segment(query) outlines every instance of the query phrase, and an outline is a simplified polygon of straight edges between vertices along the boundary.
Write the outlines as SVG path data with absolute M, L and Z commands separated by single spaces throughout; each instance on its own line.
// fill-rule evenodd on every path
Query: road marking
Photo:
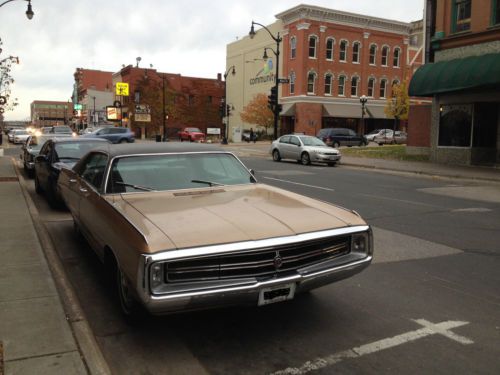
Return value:
M 411 320 L 424 327 L 422 328 L 389 338 L 380 340 L 344 351 L 333 354 L 323 358 L 318 358 L 312 361 L 308 361 L 298 368 L 289 368 L 272 373 L 272 375 L 300 375 L 304 374 L 333 365 L 340 362 L 345 359 L 357 358 L 383 350 L 391 348 L 432 335 L 438 334 L 464 345 L 473 344 L 473 341 L 465 337 L 455 334 L 449 330 L 469 324 L 469 322 L 459 321 L 447 321 L 435 324 L 423 319 Z
M 267 179 L 281 182 L 308 187 L 329 191 L 335 191 L 334 189 L 317 186 L 300 183 L 290 181 L 286 180 L 268 177 L 264 177 L 262 178 Z

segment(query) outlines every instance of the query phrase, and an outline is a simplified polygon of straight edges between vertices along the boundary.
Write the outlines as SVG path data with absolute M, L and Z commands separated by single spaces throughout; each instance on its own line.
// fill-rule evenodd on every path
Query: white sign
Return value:
M 221 129 L 219 128 L 207 128 L 207 135 L 220 135 L 221 133 Z

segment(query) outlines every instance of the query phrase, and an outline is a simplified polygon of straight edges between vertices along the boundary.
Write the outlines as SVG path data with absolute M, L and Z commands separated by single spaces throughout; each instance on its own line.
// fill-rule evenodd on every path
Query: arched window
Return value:
M 377 47 L 375 44 L 371 44 L 373 45 L 370 45 L 369 54 L 369 64 L 371 65 L 375 65 L 376 63 L 376 53 Z
M 326 41 L 326 59 L 329 60 L 333 60 L 334 52 L 334 42 L 335 42 L 333 38 L 328 38 Z
M 292 37 L 290 40 L 290 58 L 292 59 L 296 58 L 296 37 Z
M 309 58 L 316 58 L 317 42 L 317 37 L 315 36 L 310 36 L 309 39 L 309 50 L 308 54 Z
M 352 48 L 352 62 L 355 63 L 359 63 L 360 59 L 360 43 L 358 42 L 354 42 Z
M 388 65 L 388 61 L 389 47 L 385 46 L 382 47 L 381 56 L 381 64 L 382 66 L 386 66 Z
M 372 97 L 374 96 L 374 92 L 375 78 L 371 77 L 370 77 L 368 81 L 368 85 L 367 90 L 368 97 Z
M 353 76 L 351 80 L 351 96 L 354 97 L 358 96 L 358 91 L 359 77 L 355 76 Z
M 399 67 L 400 65 L 400 48 L 396 48 L 394 49 L 393 62 L 393 66 L 395 67 Z
M 340 75 L 338 79 L 338 96 L 345 96 L 345 84 L 346 78 L 344 75 Z
M 295 84 L 296 76 L 294 72 L 291 72 L 290 75 L 290 83 L 289 87 L 290 93 L 291 94 L 293 95 L 295 91 Z
M 347 51 L 348 42 L 346 40 L 342 40 L 340 43 L 339 52 L 339 60 L 344 62 L 346 61 Z
M 307 88 L 307 93 L 310 94 L 314 94 L 315 92 L 315 87 L 316 73 L 314 72 L 310 72 L 308 73 Z
M 380 90 L 379 94 L 380 98 L 386 98 L 386 97 L 387 79 L 382 79 L 380 82 Z
M 324 91 L 325 95 L 332 95 L 332 86 L 333 78 L 332 74 L 329 74 L 329 73 L 325 75 L 325 84 Z

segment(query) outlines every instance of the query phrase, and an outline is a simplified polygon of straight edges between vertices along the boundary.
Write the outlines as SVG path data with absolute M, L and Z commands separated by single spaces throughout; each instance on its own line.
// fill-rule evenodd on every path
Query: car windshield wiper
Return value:
M 206 184 L 210 186 L 221 186 L 225 185 L 220 183 L 209 181 L 204 180 L 200 180 L 194 179 L 196 180 L 191 180 L 191 182 L 196 183 Z
M 119 185 L 130 187 L 131 187 L 138 190 L 149 191 L 154 191 L 155 189 L 148 187 L 132 184 L 122 182 L 118 181 L 114 181 L 113 183 Z

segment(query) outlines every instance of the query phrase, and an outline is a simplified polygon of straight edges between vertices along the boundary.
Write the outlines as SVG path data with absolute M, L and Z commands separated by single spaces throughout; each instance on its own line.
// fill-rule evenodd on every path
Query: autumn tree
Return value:
M 409 98 L 406 83 L 402 83 L 400 84 L 394 84 L 392 87 L 392 92 L 391 96 L 387 100 L 386 106 L 384 110 L 385 114 L 390 118 L 394 118 L 393 133 L 393 137 L 394 137 L 398 121 L 408 119 L 409 109 Z
M 272 129 L 274 124 L 274 114 L 268 106 L 268 100 L 267 95 L 263 93 L 260 93 L 255 95 L 251 101 L 246 105 L 240 113 L 240 117 L 242 121 L 247 123 L 254 124 L 258 127 L 262 127 L 266 129 L 266 134 L 268 134 L 270 129 Z

